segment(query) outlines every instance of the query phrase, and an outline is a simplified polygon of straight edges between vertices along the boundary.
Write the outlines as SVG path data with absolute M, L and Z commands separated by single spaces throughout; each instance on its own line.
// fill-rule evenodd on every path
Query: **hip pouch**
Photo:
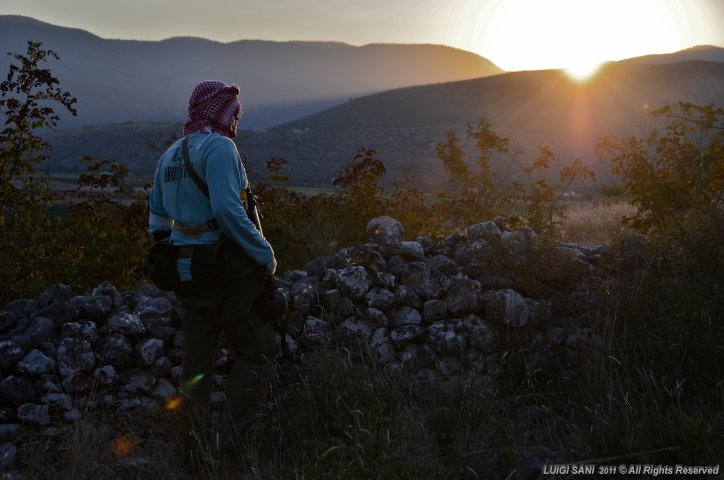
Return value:
M 235 276 L 242 275 L 253 271 L 253 263 L 245 251 L 226 236 L 222 234 L 215 243 L 206 245 L 195 245 L 191 262 L 191 274 L 194 281 L 205 287 L 217 288 L 228 285 L 229 281 Z
M 150 268 L 149 273 L 149 277 L 154 285 L 163 290 L 171 290 L 175 289 L 179 281 L 179 277 L 177 269 L 176 260 L 175 248 L 171 245 L 162 242 L 158 242 L 154 244 L 149 253 L 147 261 Z

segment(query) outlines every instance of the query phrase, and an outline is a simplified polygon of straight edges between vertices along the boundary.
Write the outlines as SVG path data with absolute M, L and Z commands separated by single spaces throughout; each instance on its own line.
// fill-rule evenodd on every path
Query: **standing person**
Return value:
M 253 419 L 261 398 L 265 393 L 272 371 L 272 361 L 278 349 L 272 322 L 259 314 L 253 306 L 267 288 L 276 268 L 276 261 L 272 247 L 249 219 L 240 196 L 249 184 L 233 139 L 242 110 L 237 86 L 215 81 L 204 81 L 194 88 L 188 107 L 189 117 L 184 127 L 185 138 L 177 141 L 162 155 L 158 163 L 150 199 L 149 230 L 153 236 L 174 246 L 179 282 L 174 292 L 185 308 L 186 313 L 183 321 L 184 357 L 181 382 L 182 424 L 184 431 L 184 460 L 196 468 L 207 458 L 209 445 L 230 447 L 235 433 L 243 432 Z M 226 395 L 229 418 L 229 432 L 215 432 L 209 421 L 210 399 L 213 383 L 213 370 L 222 330 L 235 355 L 235 364 L 228 380 Z

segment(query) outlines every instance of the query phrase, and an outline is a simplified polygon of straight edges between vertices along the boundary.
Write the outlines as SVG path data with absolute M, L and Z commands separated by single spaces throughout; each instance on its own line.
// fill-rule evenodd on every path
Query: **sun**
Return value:
M 563 69 L 576 79 L 583 80 L 593 75 L 603 62 L 648 54 L 674 51 L 680 48 L 687 33 L 687 25 L 682 22 L 687 12 L 677 0 L 490 0 L 486 1 L 470 0 L 473 14 L 467 16 L 474 33 L 469 37 L 471 48 L 507 71 L 550 69 Z
M 582 82 L 595 75 L 601 66 L 602 62 L 594 60 L 582 60 L 564 68 L 566 74 L 576 81 Z

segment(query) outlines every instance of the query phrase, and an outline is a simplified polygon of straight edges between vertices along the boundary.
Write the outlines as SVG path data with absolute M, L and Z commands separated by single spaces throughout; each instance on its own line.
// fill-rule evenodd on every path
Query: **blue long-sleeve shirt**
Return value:
M 189 136 L 189 155 L 194 170 L 209 188 L 209 198 L 198 188 L 185 168 L 182 147 L 182 138 L 173 144 L 159 159 L 150 198 L 149 232 L 154 233 L 171 229 L 174 221 L 186 224 L 202 224 L 213 218 L 219 223 L 219 230 L 204 232 L 196 237 L 178 230 L 172 230 L 168 242 L 177 246 L 214 243 L 222 233 L 241 246 L 254 262 L 261 266 L 267 265 L 274 260 L 274 252 L 267 240 L 260 234 L 248 217 L 239 194 L 248 187 L 248 180 L 236 146 L 230 138 L 214 133 L 194 133 Z M 191 280 L 190 259 L 178 259 L 179 276 L 182 281 Z

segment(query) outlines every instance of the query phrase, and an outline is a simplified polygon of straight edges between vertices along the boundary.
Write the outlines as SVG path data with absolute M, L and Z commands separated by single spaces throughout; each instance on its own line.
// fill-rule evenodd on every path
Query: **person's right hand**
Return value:
M 276 258 L 272 258 L 272 260 L 263 266 L 261 268 L 259 273 L 263 276 L 266 277 L 271 277 L 273 276 L 275 272 L 277 267 L 277 263 Z

